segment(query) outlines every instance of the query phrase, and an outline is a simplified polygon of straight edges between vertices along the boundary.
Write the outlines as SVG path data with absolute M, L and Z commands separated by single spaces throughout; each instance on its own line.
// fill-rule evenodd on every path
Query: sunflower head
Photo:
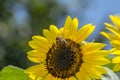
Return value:
M 45 36 L 33 36 L 31 41 L 29 41 L 29 45 L 34 49 L 28 52 L 28 59 L 32 61 L 37 63 L 37 65 L 31 67 L 26 70 L 25 72 L 29 74 L 31 78 L 31 79 L 36 80 L 44 79 L 47 80 L 63 80 L 61 79 L 68 80 L 68 79 L 71 80 L 77 79 L 78 80 L 83 80 L 100 79 L 102 75 L 107 73 L 105 69 L 101 66 L 109 63 L 109 60 L 105 59 L 107 58 L 103 58 L 108 54 L 108 51 L 104 50 L 101 50 L 105 45 L 106 44 L 98 43 L 89 42 L 91 43 L 85 43 L 84 41 L 93 31 L 95 27 L 91 24 L 88 24 L 79 29 L 78 28 L 78 19 L 76 18 L 72 19 L 70 18 L 72 17 L 68 16 L 64 25 L 65 26 L 59 29 L 55 26 L 54 25 L 50 25 L 50 30 L 44 29 L 43 31 L 43 35 Z
M 111 50 L 113 55 L 114 53 L 115 57 L 113 58 L 112 63 L 113 63 L 117 64 L 114 66 L 113 71 L 119 71 L 120 69 L 120 16 L 118 15 L 110 15 L 110 18 L 113 23 L 114 24 L 105 23 L 107 31 L 108 30 L 110 31 L 108 32 L 103 32 L 105 31 L 101 32 L 102 35 L 106 37 L 109 41 L 113 48 Z

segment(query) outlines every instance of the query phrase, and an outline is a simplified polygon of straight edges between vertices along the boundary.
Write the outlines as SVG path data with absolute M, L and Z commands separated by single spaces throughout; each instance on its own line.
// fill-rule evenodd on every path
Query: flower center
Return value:
M 66 39 L 66 40 L 60 37 L 57 37 L 56 40 L 56 44 L 55 42 L 49 50 L 47 54 L 47 55 L 46 59 L 48 72 L 54 76 L 54 77 L 63 78 L 63 79 L 68 78 L 72 76 L 76 76 L 75 75 L 79 70 L 80 67 L 83 62 L 82 57 L 83 56 L 81 52 L 81 48 L 80 44 L 76 43 L 73 41 L 69 39 Z

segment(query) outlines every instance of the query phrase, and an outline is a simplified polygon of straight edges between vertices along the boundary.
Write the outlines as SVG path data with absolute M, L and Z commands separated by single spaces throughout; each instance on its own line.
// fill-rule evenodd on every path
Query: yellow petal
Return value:
M 114 26 L 110 24 L 105 22 L 104 24 L 106 27 L 110 27 L 114 29 Z
M 111 34 L 112 33 L 101 32 L 100 33 L 108 39 L 110 40 L 115 39 L 116 39 L 115 35 Z
M 48 74 L 45 78 L 45 80 L 52 80 L 53 78 L 54 77 L 50 74 Z
M 117 31 L 117 28 L 114 28 L 116 27 L 108 23 L 104 23 L 105 26 L 116 31 Z
M 60 33 L 60 32 L 56 26 L 52 25 L 50 25 L 50 29 L 54 34 L 54 35 L 58 36 Z
M 84 77 L 83 78 L 85 77 L 86 74 L 88 77 L 93 78 L 93 77 L 90 77 L 94 75 L 91 75 L 91 73 L 88 72 L 89 68 L 86 69 L 85 67 L 86 66 L 85 63 L 83 63 L 80 69 L 81 71 L 80 71 L 81 74 L 83 74 Z M 95 77 L 94 78 L 95 78 Z
M 78 19 L 76 18 L 73 19 L 73 21 L 69 15 L 66 20 L 65 24 L 63 28 L 64 28 L 61 34 L 62 34 L 62 36 L 66 39 L 72 38 L 72 37 L 75 33 L 78 27 Z
M 114 33 L 114 35 L 118 36 L 116 37 L 120 39 L 120 35 L 119 31 L 117 31 L 108 27 L 105 29 L 107 29 L 113 33 Z
M 118 40 L 112 40 L 109 42 L 113 45 L 112 46 L 118 49 L 120 49 L 120 41 Z
M 38 64 L 40 65 L 36 65 L 29 68 L 25 70 L 25 73 L 32 75 L 31 78 L 33 78 L 34 76 L 35 80 L 36 80 L 43 77 L 47 74 L 47 72 L 46 68 L 44 64 Z
M 112 63 L 120 63 L 120 56 L 117 56 L 113 58 Z
M 77 73 L 76 76 L 78 79 L 79 80 L 84 80 L 84 76 L 83 75 L 81 72 L 81 71 Z
M 65 29 L 69 29 L 70 25 L 71 27 L 72 20 L 70 16 L 68 16 L 65 22 L 64 27 Z
M 45 65 L 44 64 L 40 64 L 38 65 L 32 66 L 25 70 L 25 73 L 29 74 L 33 74 L 39 72 L 41 70 L 45 70 Z
M 120 17 L 116 15 L 114 16 L 110 15 L 110 18 L 115 25 L 119 28 L 120 28 Z
M 30 47 L 34 49 L 38 49 L 38 46 L 36 44 L 35 45 L 33 41 L 29 41 L 28 44 L 29 42 Z
M 91 56 L 102 57 L 106 56 L 111 53 L 111 51 L 105 50 L 97 50 L 99 51 L 89 52 L 84 53 L 84 56 Z
M 79 29 L 75 35 L 75 37 L 73 38 L 75 42 L 80 43 L 84 40 L 92 33 L 95 28 L 96 27 L 91 24 L 88 24 Z
M 44 46 L 43 48 L 43 45 L 39 43 L 38 44 L 34 41 L 29 41 L 29 45 L 34 49 L 40 50 L 39 49 L 45 52 L 46 51 L 47 51 L 49 47 L 44 48 L 46 47 Z
M 38 51 L 40 51 L 40 53 L 47 53 L 48 51 L 47 47 L 48 49 L 47 45 L 46 48 L 42 47 L 41 47 L 36 43 L 33 41 L 29 41 L 29 45 L 34 49 Z
M 120 63 L 118 64 L 116 64 L 113 69 L 113 71 L 116 71 L 114 72 L 119 71 L 120 71 Z
M 120 57 L 120 50 L 114 50 L 114 52 L 113 50 L 111 54 L 119 55 Z
M 56 37 L 58 36 L 54 35 L 56 34 L 51 31 L 49 31 L 45 29 L 44 28 L 43 33 L 44 35 L 50 43 L 52 46 L 53 42 L 57 41 L 56 40 Z
M 71 27 L 70 32 L 70 39 L 73 40 L 76 35 L 76 34 L 78 27 L 78 20 L 79 19 L 75 18 L 73 20 L 73 27 Z
M 83 57 L 84 62 L 92 65 L 105 65 L 109 63 L 111 62 L 107 59 L 105 58 L 99 58 L 91 57 L 93 58 L 89 57 Z
M 97 51 L 101 49 L 105 46 L 105 44 L 99 43 L 88 43 L 84 45 L 81 47 L 82 49 L 83 54 L 85 52 L 90 52 Z
M 85 63 L 82 68 L 84 69 L 85 72 L 86 70 L 86 74 L 87 72 L 90 76 L 90 77 L 98 79 L 99 79 L 103 76 L 100 74 L 101 73 L 97 71 L 94 67 L 90 65 Z
M 67 78 L 69 79 L 64 79 L 67 80 L 76 80 L 74 76 L 72 77 Z
M 43 78 L 40 78 L 36 79 L 36 76 L 34 74 L 30 74 L 29 76 L 30 80 L 41 80 Z
M 73 32 L 77 30 L 78 28 L 78 23 L 79 25 L 78 20 L 79 19 L 75 18 L 73 20 L 73 24 L 74 26 L 72 28 Z
M 63 33 L 61 33 L 64 38 L 66 39 L 70 37 L 70 29 L 72 22 L 72 20 L 70 16 L 68 16 L 65 22 L 63 29 Z
M 41 62 L 45 62 L 46 56 L 46 54 L 44 53 L 42 53 L 36 50 L 33 50 L 28 52 L 28 56 L 27 56 L 30 61 L 31 59 L 31 61 L 40 63 Z
M 95 69 L 101 74 L 107 74 L 107 70 L 103 67 L 98 65 L 95 65 L 94 68 Z
M 81 69 L 81 71 L 76 74 L 76 76 L 78 79 L 79 80 L 91 80 L 91 78 L 87 75 L 89 74 L 84 73 L 86 72 Z
M 37 49 L 41 48 L 47 51 L 48 50 L 50 46 L 48 40 L 45 38 L 41 36 L 33 36 L 32 39 L 34 40 L 30 41 L 29 40 L 29 44 L 33 49 Z M 46 46 L 45 47 L 45 45 L 46 45 Z

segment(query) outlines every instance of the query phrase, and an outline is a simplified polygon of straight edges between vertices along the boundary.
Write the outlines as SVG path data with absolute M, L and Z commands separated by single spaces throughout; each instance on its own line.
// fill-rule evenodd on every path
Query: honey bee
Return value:
M 67 43 L 65 39 L 59 36 L 56 38 L 56 41 L 61 42 L 62 45 L 66 45 L 66 43 Z

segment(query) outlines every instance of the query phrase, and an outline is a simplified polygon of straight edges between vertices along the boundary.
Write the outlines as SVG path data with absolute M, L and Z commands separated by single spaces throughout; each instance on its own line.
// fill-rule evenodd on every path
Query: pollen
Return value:
M 57 37 L 56 40 L 56 44 L 55 42 L 49 50 L 46 57 L 46 61 L 48 72 L 54 76 L 54 77 L 63 78 L 63 79 L 68 78 L 72 76 L 75 76 L 76 73 L 80 71 L 80 69 L 79 69 L 82 63 L 83 63 L 82 56 L 83 56 L 81 51 L 81 47 L 79 43 L 75 43 L 75 42 L 69 39 L 64 39 L 60 37 Z

